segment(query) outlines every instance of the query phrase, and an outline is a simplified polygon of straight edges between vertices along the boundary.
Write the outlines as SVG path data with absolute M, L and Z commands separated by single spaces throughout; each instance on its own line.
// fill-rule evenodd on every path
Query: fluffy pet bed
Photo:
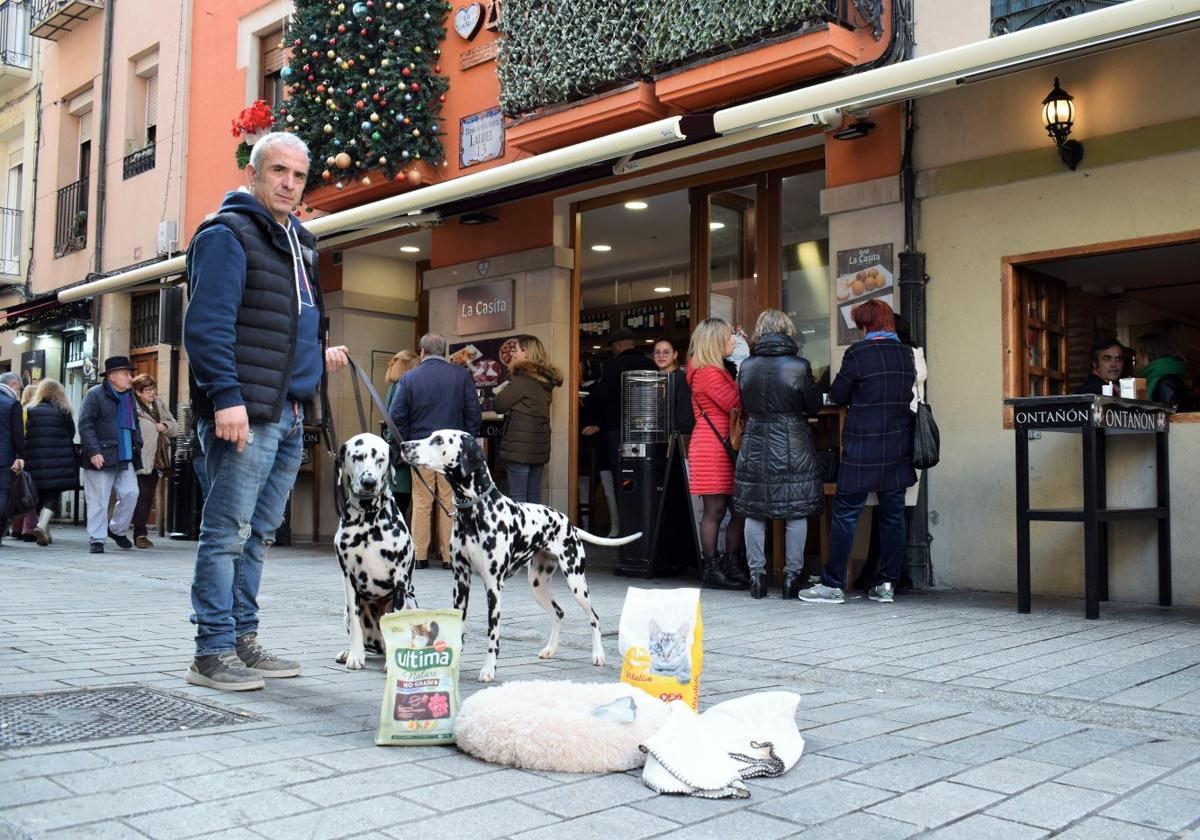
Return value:
M 643 766 L 645 758 L 638 745 L 656 733 L 668 717 L 667 704 L 626 683 L 579 683 L 560 681 L 516 681 L 480 691 L 463 701 L 455 721 L 455 739 L 460 750 L 491 763 L 536 770 L 584 773 L 623 771 Z M 594 710 L 628 696 L 637 707 L 634 722 L 620 722 L 595 716 Z M 614 704 L 627 710 L 627 704 Z

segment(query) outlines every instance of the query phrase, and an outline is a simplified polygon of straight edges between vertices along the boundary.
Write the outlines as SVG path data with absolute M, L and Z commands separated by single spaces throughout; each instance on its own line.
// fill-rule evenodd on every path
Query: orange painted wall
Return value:
M 851 140 L 838 140 L 827 134 L 825 139 L 826 185 L 831 188 L 899 174 L 902 159 L 903 105 L 896 104 L 872 109 L 868 119 L 876 125 L 868 136 Z
M 498 218 L 496 222 L 480 225 L 462 225 L 452 218 L 443 226 L 432 229 L 431 267 L 436 268 L 545 246 L 553 244 L 553 195 L 544 195 L 491 208 L 486 212 Z

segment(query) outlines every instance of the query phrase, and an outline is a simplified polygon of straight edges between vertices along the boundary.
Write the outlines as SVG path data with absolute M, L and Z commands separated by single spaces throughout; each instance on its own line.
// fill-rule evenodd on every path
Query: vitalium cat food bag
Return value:
M 458 677 L 462 635 L 462 616 L 457 609 L 437 610 L 405 610 L 385 615 L 380 621 L 387 658 L 387 683 L 383 696 L 379 725 L 375 741 L 376 745 L 420 745 L 453 743 L 455 718 L 459 708 Z
M 699 589 L 649 590 L 630 587 L 627 593 L 620 620 L 619 647 L 622 657 L 621 680 L 665 701 L 684 700 L 694 711 L 698 710 L 700 673 L 702 668 L 702 627 Z

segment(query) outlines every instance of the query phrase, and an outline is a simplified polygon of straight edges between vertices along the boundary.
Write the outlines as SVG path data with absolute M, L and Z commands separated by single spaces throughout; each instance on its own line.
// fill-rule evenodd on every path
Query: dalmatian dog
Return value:
M 367 651 L 385 653 L 379 621 L 383 615 L 396 609 L 416 607 L 412 584 L 415 555 L 409 531 L 391 490 L 392 467 L 388 443 L 379 436 L 367 433 L 350 438 L 339 449 L 337 478 L 345 504 L 335 536 L 335 550 L 343 573 L 346 599 L 346 620 L 350 643 L 349 649 L 340 653 L 335 660 L 353 671 L 364 668 Z
M 556 567 L 562 570 L 572 595 L 588 618 L 592 632 L 592 664 L 604 665 L 599 618 L 590 603 L 585 574 L 584 541 L 603 546 L 621 546 L 640 538 L 640 533 L 614 539 L 595 536 L 574 526 L 564 514 L 545 505 L 515 502 L 499 492 L 486 465 L 483 450 L 473 436 L 457 430 L 441 430 L 425 438 L 400 444 L 402 461 L 442 473 L 452 490 L 457 510 L 450 540 L 455 583 L 453 607 L 466 613 L 473 570 L 483 581 L 488 605 L 488 652 L 478 678 L 483 683 L 494 681 L 499 648 L 500 603 L 504 582 L 528 563 L 528 578 L 534 597 L 551 618 L 551 635 L 538 657 L 547 659 L 557 652 L 563 611 L 550 595 L 549 584 Z

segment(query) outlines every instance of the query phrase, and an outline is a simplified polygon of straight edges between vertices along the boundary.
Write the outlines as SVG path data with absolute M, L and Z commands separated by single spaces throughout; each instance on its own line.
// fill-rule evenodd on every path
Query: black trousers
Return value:
M 159 476 L 158 471 L 154 470 L 147 474 L 138 474 L 137 478 L 139 490 L 138 500 L 135 507 L 132 520 L 133 533 L 134 537 L 147 536 L 147 522 L 154 500 Z

